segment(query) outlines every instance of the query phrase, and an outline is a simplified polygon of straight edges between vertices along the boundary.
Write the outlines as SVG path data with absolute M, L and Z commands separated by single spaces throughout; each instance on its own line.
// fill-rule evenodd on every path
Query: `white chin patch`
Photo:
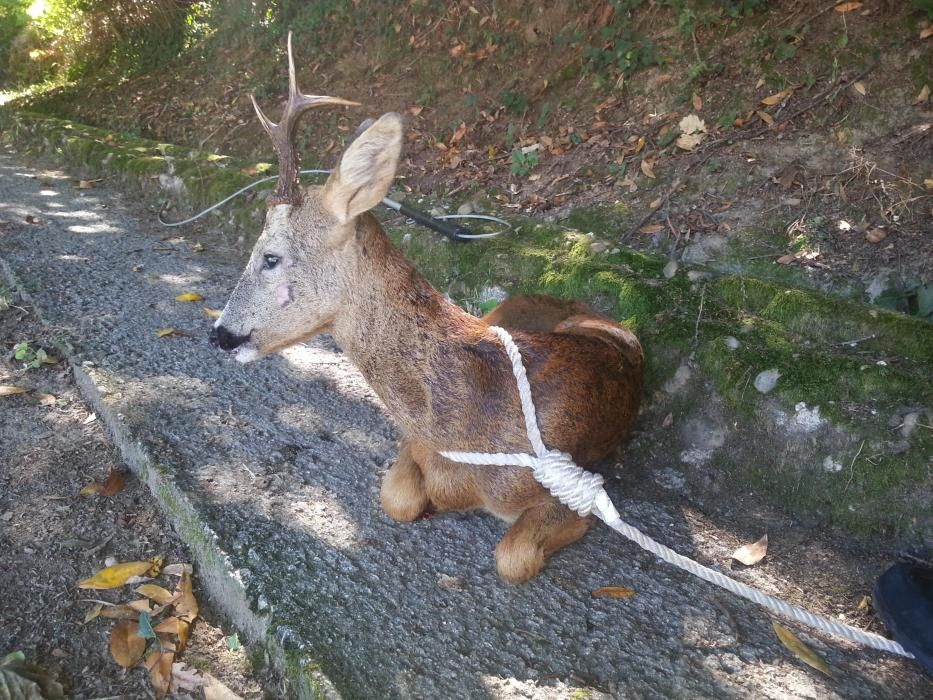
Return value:
M 246 364 L 259 358 L 259 350 L 254 346 L 250 344 L 246 345 L 242 345 L 235 350 L 235 358 L 239 363 Z

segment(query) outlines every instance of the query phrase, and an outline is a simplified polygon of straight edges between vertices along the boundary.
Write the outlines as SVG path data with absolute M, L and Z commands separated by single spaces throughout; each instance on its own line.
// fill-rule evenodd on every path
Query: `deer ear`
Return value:
M 369 127 L 351 143 L 325 185 L 323 193 L 323 202 L 326 209 L 342 223 L 346 223 L 379 203 L 386 195 L 394 179 L 401 151 L 402 137 L 402 119 L 397 113 L 387 113 Z

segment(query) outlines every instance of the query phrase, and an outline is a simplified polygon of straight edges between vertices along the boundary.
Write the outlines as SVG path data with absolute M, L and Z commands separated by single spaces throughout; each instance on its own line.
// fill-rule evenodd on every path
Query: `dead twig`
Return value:
M 844 488 L 844 492 L 847 491 L 854 477 L 854 465 L 856 461 L 861 454 L 865 445 L 865 440 L 862 440 L 860 447 L 857 453 L 850 463 L 849 472 L 849 477 L 846 484 Z

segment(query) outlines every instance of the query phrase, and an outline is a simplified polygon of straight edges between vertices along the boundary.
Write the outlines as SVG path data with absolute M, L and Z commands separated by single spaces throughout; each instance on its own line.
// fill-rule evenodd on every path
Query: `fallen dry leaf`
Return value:
M 933 36 L 933 23 L 923 28 L 920 33 L 919 38 L 921 39 L 925 39 Z
M 167 618 L 154 627 L 154 631 L 158 633 L 176 635 L 178 644 L 176 649 L 180 654 L 186 647 L 189 637 L 191 624 L 175 616 Z
M 158 569 L 159 563 L 153 560 L 147 561 L 136 561 L 120 563 L 102 569 L 93 576 L 78 582 L 77 587 L 84 589 L 95 589 L 100 590 L 116 588 L 125 584 L 130 577 L 143 575 Z
M 773 117 L 769 114 L 762 110 L 757 110 L 756 113 L 759 118 L 770 127 L 774 125 L 775 122 Z
M 82 497 L 85 497 L 98 494 L 102 491 L 103 485 L 97 482 L 93 482 L 83 487 L 80 491 L 78 495 Z
M 783 625 L 775 621 L 772 624 L 775 631 L 782 644 L 803 662 L 815 669 L 829 676 L 833 676 L 830 668 L 814 651 L 797 637 L 793 632 Z
M 692 98 L 692 102 L 693 106 L 696 111 L 700 111 L 702 109 L 703 103 L 702 99 L 697 93 L 693 93 Z
M 151 599 L 160 605 L 166 605 L 174 601 L 177 594 L 173 593 L 162 587 L 156 584 L 146 583 L 134 589 L 136 593 Z
M 119 604 L 121 605 L 105 605 L 98 615 L 101 617 L 115 619 L 119 619 L 138 620 L 139 616 L 138 611 L 134 610 L 127 605 Z
M 778 104 L 793 94 L 793 89 L 788 89 L 761 99 L 761 103 L 768 106 L 773 106 Z
M 142 657 L 147 645 L 146 640 L 138 634 L 138 623 L 128 620 L 121 620 L 114 626 L 110 640 L 110 648 L 112 656 L 117 663 L 125 668 L 129 668 L 136 664 Z
M 676 145 L 681 149 L 691 151 L 696 149 L 706 136 L 707 128 L 704 121 L 694 114 L 686 115 L 679 123 L 678 127 L 681 133 L 676 141 Z
M 635 592 L 634 590 L 626 587 L 618 586 L 604 586 L 592 591 L 591 596 L 594 598 L 602 598 L 606 597 L 611 598 L 627 598 L 632 596 Z
M 751 566 L 761 561 L 767 553 L 768 543 L 768 535 L 766 534 L 755 543 L 742 546 L 735 550 L 730 557 L 747 566 Z
M 776 262 L 783 265 L 789 264 L 797 260 L 797 254 L 787 254 L 786 255 L 779 257 Z
M 113 496 L 121 491 L 125 487 L 126 481 L 126 472 L 121 470 L 112 470 L 104 482 L 100 491 L 100 495 L 107 497 Z
M 203 296 L 197 293 L 193 292 L 185 292 L 175 297 L 175 300 L 181 302 L 194 302 L 203 301 Z
M 663 230 L 665 226 L 655 223 L 657 224 L 648 224 L 639 228 L 639 232 L 646 234 L 655 234 Z
M 842 2 L 833 8 L 836 12 L 845 13 L 853 11 L 862 7 L 864 2 Z
M 84 620 L 85 624 L 89 622 L 98 617 L 104 607 L 103 603 L 97 603 L 93 608 L 86 613 Z
M 94 182 L 89 180 L 79 180 L 77 187 L 77 189 L 92 189 L 94 186 Z
M 928 84 L 925 84 L 915 98 L 912 104 L 922 104 L 928 102 L 930 97 L 930 89 Z
M 146 665 L 150 670 L 150 680 L 155 694 L 157 698 L 161 698 L 168 694 L 172 688 L 172 669 L 174 661 L 174 653 L 170 651 L 155 651 L 146 656 Z
M 6 385 L 0 385 L 0 397 L 14 395 L 29 392 L 33 390 L 27 387 Z
M 149 598 L 144 598 L 131 601 L 126 605 L 131 609 L 141 613 L 145 613 L 149 615 L 153 614 L 153 612 Z
M 865 234 L 865 238 L 869 243 L 876 244 L 884 240 L 888 234 L 883 228 L 877 227 L 868 230 Z
M 196 599 L 193 594 L 192 585 L 191 574 L 187 572 L 182 574 L 176 593 L 181 593 L 180 599 L 175 604 L 175 613 L 182 619 L 190 623 L 198 616 L 198 604 Z
M 862 81 L 856 81 L 852 86 L 855 91 L 864 97 L 867 93 L 866 87 Z
M 206 317 L 216 320 L 221 316 L 222 312 L 221 310 L 218 310 L 207 307 L 202 307 L 202 311 Z
M 175 329 L 170 327 L 162 328 L 156 331 L 156 335 L 161 338 L 161 337 L 165 337 L 171 335 L 175 333 Z
M 40 405 L 48 406 L 55 404 L 57 400 L 55 396 L 51 394 L 44 393 L 40 393 L 37 397 L 39 401 Z
M 174 564 L 166 565 L 163 570 L 164 575 L 170 575 L 181 576 L 186 573 L 190 574 L 193 573 L 193 567 L 187 563 L 176 563 Z
M 653 168 L 653 163 L 652 163 L 646 159 L 642 159 L 640 167 L 642 172 L 646 177 L 653 179 L 656 178 Z

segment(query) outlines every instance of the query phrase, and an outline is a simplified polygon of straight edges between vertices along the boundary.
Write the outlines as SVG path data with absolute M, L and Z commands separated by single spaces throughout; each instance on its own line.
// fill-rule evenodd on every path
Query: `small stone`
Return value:
M 915 412 L 906 414 L 903 418 L 900 430 L 901 434 L 905 439 L 909 438 L 916 428 L 919 418 L 919 414 Z
M 689 270 L 687 273 L 688 280 L 692 282 L 708 279 L 712 275 L 708 272 L 699 270 Z
M 3 522 L 8 522 L 12 519 L 13 515 L 14 515 L 12 511 L 7 511 L 0 515 L 0 520 L 5 521 Z
M 837 473 L 843 469 L 843 464 L 837 461 L 830 455 L 826 457 L 823 461 L 823 468 L 827 471 L 833 473 Z
M 741 345 L 740 341 L 736 338 L 732 336 L 727 336 L 724 340 L 725 344 L 728 348 L 733 350 L 738 349 Z
M 439 207 L 433 207 L 429 212 L 430 216 L 434 217 L 438 217 L 446 215 L 445 210 Z
M 617 254 L 621 252 L 619 248 L 613 248 L 609 251 L 610 253 L 611 254 Z
M 401 241 L 402 245 L 407 245 L 411 242 L 412 238 L 412 234 L 410 233 L 405 233 L 402 238 Z
M 609 243 L 605 241 L 595 241 L 589 245 L 589 249 L 592 254 L 598 254 L 606 252 L 609 248 Z
M 468 215 L 472 214 L 476 211 L 476 207 L 474 203 L 468 201 L 459 206 L 457 210 L 457 215 Z
M 673 260 L 669 260 L 666 264 L 663 269 L 663 274 L 666 279 L 672 278 L 677 272 L 679 266 L 677 262 Z
M 781 375 L 781 373 L 775 368 L 763 371 L 757 375 L 754 381 L 754 386 L 760 393 L 765 394 L 769 393 L 776 385 Z

